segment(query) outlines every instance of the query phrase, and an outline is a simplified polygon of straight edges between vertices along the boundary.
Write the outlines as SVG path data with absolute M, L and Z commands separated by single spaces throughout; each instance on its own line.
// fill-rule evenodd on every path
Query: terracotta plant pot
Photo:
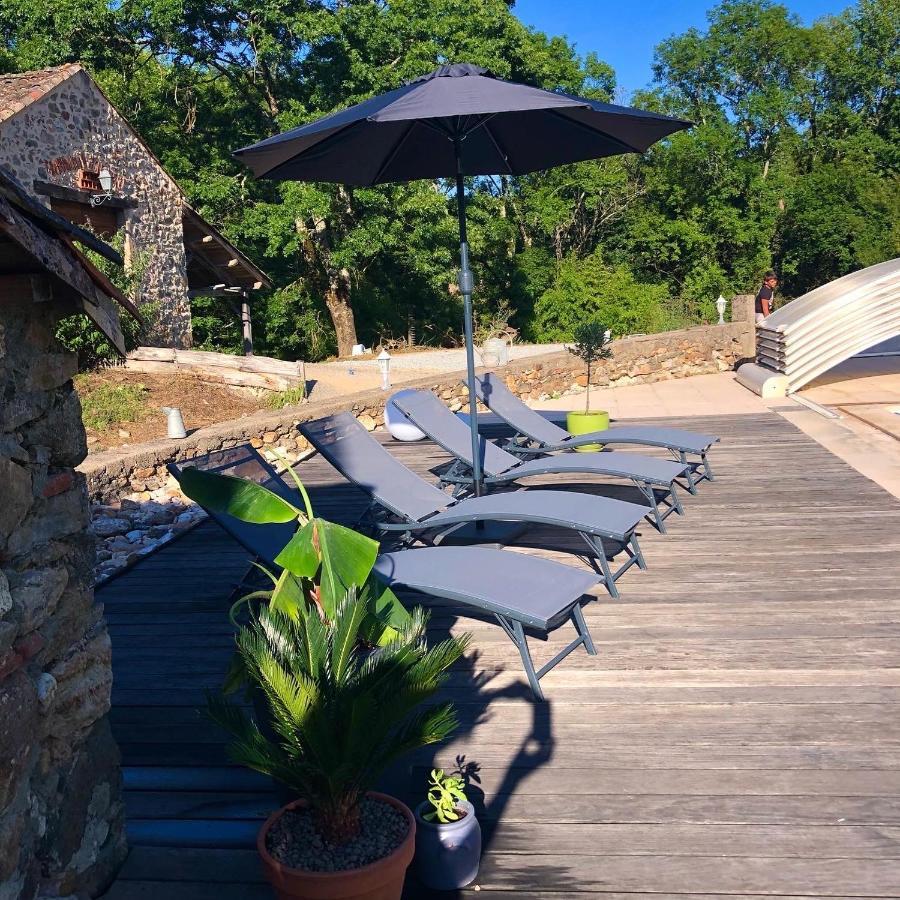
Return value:
M 408 822 L 408 832 L 401 844 L 389 855 L 361 868 L 335 872 L 314 872 L 288 867 L 278 862 L 266 849 L 266 836 L 277 820 L 287 812 L 305 806 L 305 800 L 296 800 L 272 814 L 262 827 L 257 837 L 257 848 L 262 861 L 266 877 L 273 887 L 278 900 L 397 900 L 401 897 L 406 871 L 414 855 L 416 826 L 412 812 L 399 800 L 381 793 L 369 792 L 368 797 L 389 804 L 402 813 Z
M 481 851 L 481 830 L 472 804 L 467 801 L 458 802 L 458 808 L 465 812 L 464 816 L 456 821 L 444 824 L 425 820 L 422 815 L 432 809 L 431 804 L 426 800 L 416 808 L 417 831 L 416 836 L 416 868 L 419 878 L 425 886 L 436 890 L 447 891 L 463 888 L 474 881 L 479 871 Z
M 580 412 L 572 411 L 567 413 L 567 430 L 574 435 L 590 434 L 594 432 L 609 429 L 609 411 L 598 410 L 600 411 Z M 591 452 L 601 449 L 601 444 L 585 444 L 574 449 L 580 452 Z

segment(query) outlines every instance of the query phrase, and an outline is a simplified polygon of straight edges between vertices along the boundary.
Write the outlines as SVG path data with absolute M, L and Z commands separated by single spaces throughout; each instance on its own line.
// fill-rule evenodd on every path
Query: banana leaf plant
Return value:
M 297 523 L 297 531 L 273 561 L 282 569 L 277 575 L 264 568 L 274 584 L 272 590 L 253 592 L 237 603 L 264 600 L 271 610 L 295 619 L 308 607 L 317 609 L 324 622 L 333 622 L 341 603 L 349 590 L 356 588 L 365 604 L 366 616 L 360 628 L 361 639 L 374 646 L 388 645 L 409 622 L 409 614 L 394 594 L 373 577 L 372 570 L 379 548 L 378 543 L 367 536 L 314 515 L 308 492 L 292 469 L 287 467 L 297 487 L 297 505 L 254 481 L 188 467 L 181 471 L 180 486 L 185 494 L 205 508 L 252 524 Z

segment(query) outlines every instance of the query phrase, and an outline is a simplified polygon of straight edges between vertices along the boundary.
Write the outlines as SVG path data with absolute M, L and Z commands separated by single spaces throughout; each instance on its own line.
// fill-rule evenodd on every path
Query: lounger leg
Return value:
M 696 480 L 694 476 L 693 464 L 688 461 L 685 451 L 679 451 L 679 461 L 687 467 L 686 474 L 689 492 L 693 495 L 697 493 Z
M 654 490 L 652 486 L 644 482 L 635 479 L 632 481 L 647 500 L 650 506 L 653 519 L 653 523 L 659 532 L 664 534 L 668 532 L 664 522 L 664 517 L 659 508 L 659 503 Z
M 675 482 L 673 481 L 670 487 L 670 491 L 669 492 L 672 500 L 673 506 L 677 514 L 683 516 L 685 515 L 684 510 L 677 492 Z
M 704 470 L 706 478 L 711 481 L 715 480 L 715 477 L 712 471 L 708 458 L 708 451 L 703 451 L 701 454 L 701 464 Z
M 638 542 L 637 532 L 633 532 L 631 536 L 630 543 L 639 568 L 645 571 L 647 570 L 647 565 Z
M 608 562 L 603 545 L 602 540 L 598 537 L 581 532 L 583 538 L 588 545 L 594 552 L 596 558 L 599 562 L 599 570 L 603 577 L 604 582 L 611 597 L 618 599 L 620 595 L 616 586 L 615 579 Z M 595 569 L 597 569 L 597 564 L 592 564 Z
M 522 660 L 529 683 L 535 698 L 540 701 L 544 700 L 543 692 L 536 672 L 533 663 L 522 623 L 517 621 L 510 622 L 512 629 L 512 638 L 518 649 Z
M 585 621 L 583 611 L 580 603 L 577 603 L 572 610 L 572 618 L 576 631 L 584 644 L 586 651 L 589 655 L 598 655 Z

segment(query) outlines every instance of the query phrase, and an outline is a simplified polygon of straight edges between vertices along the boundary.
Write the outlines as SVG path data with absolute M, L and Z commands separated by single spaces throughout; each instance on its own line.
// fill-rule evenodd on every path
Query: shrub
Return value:
M 299 404 L 305 400 L 306 396 L 306 389 L 305 385 L 299 385 L 282 391 L 269 393 L 265 398 L 266 406 L 271 409 L 276 410 L 280 410 L 288 406 Z
M 89 380 L 83 376 L 76 376 L 76 383 L 81 401 L 83 422 L 87 428 L 100 431 L 122 422 L 137 422 L 147 414 L 147 389 L 143 384 L 131 385 L 100 384 L 92 387 Z
M 360 828 L 359 803 L 387 766 L 416 748 L 443 740 L 456 728 L 457 718 L 450 702 L 420 707 L 435 694 L 450 666 L 464 653 L 466 639 L 450 638 L 429 649 L 425 642 L 426 614 L 417 608 L 392 642 L 371 652 L 360 641 L 360 629 L 368 609 L 352 588 L 330 618 L 323 617 L 314 605 L 302 605 L 294 617 L 264 607 L 237 635 L 238 653 L 249 679 L 263 694 L 270 721 L 264 728 L 237 706 L 217 697 L 211 700 L 210 711 L 215 721 L 235 737 L 230 749 L 234 761 L 280 780 L 309 803 L 320 834 L 332 844 L 355 838 Z M 271 739 L 263 734 L 267 726 L 275 732 Z
M 534 336 L 539 341 L 572 341 L 577 325 L 589 319 L 602 319 L 615 337 L 640 332 L 655 332 L 665 328 L 667 290 L 664 285 L 638 282 L 626 266 L 606 267 L 598 252 L 584 258 L 568 257 L 559 264 L 552 286 L 543 293 L 535 305 Z

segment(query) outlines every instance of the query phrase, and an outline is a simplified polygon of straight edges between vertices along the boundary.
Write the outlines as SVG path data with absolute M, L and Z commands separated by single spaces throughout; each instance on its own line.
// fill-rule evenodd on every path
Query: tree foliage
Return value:
M 899 0 L 858 0 L 843 13 L 806 25 L 773 0 L 725 0 L 709 10 L 707 27 L 671 37 L 657 46 L 652 88 L 632 98 L 636 105 L 684 116 L 697 123 L 643 155 L 587 162 L 526 176 L 470 179 L 470 244 L 477 277 L 477 306 L 487 321 L 508 307 L 520 332 L 538 339 L 569 338 L 580 317 L 600 315 L 619 334 L 712 319 L 717 294 L 753 290 L 762 271 L 777 268 L 787 297 L 900 252 Z M 401 336 L 416 322 L 420 339 L 450 341 L 461 331 L 461 306 L 450 288 L 456 266 L 455 207 L 449 184 L 418 182 L 367 189 L 254 181 L 231 156 L 232 150 L 395 86 L 447 61 L 472 61 L 504 77 L 606 99 L 615 97 L 615 73 L 595 55 L 579 56 L 569 41 L 525 27 L 504 0 L 157 0 L 0 0 L 0 69 L 17 70 L 81 60 L 184 187 L 190 201 L 267 270 L 277 289 L 255 304 L 255 334 L 260 352 L 313 359 L 347 348 L 349 341 Z M 195 300 L 195 337 L 200 346 L 239 350 L 239 326 L 219 300 Z

